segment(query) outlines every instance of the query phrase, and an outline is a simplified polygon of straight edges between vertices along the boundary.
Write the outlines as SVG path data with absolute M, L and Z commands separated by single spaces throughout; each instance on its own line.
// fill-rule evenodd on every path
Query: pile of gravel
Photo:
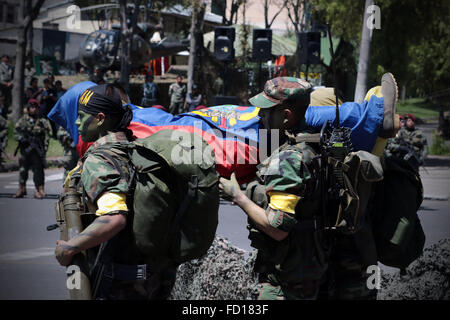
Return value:
M 252 271 L 256 256 L 255 250 L 245 257 L 245 252 L 234 246 L 225 238 L 217 236 L 208 252 L 203 258 L 191 261 L 180 266 L 177 276 L 176 283 L 171 295 L 171 299 L 194 300 L 249 300 L 256 299 L 258 295 L 257 280 L 257 275 Z M 378 300 L 404 300 L 409 299 L 450 300 L 450 239 L 444 239 L 424 250 L 423 255 L 409 266 L 406 275 L 394 274 L 382 274 L 381 288 L 378 294 Z
M 253 251 L 247 258 L 244 251 L 234 246 L 225 238 L 216 235 L 215 240 L 205 256 L 200 259 L 193 260 L 181 265 L 178 270 L 176 282 L 173 290 L 170 299 L 195 300 L 251 300 L 256 299 L 258 294 L 257 281 L 257 276 L 253 271 L 253 267 L 256 255 Z
M 378 300 L 450 300 L 450 239 L 444 239 L 425 249 L 422 256 L 411 264 L 407 269 L 407 274 L 402 276 L 398 273 L 394 274 L 386 274 L 382 275 L 381 288 L 378 295 Z

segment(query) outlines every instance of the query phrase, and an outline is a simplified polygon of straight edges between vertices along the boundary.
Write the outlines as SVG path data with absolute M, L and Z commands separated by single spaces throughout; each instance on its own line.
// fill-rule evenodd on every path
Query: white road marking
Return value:
M 52 174 L 52 175 L 45 176 L 45 182 L 58 181 L 63 179 L 63 172 L 59 172 L 61 173 Z M 3 186 L 4 189 L 17 189 L 19 184 L 19 182 L 17 181 L 11 181 L 13 182 L 9 182 L 8 185 Z M 29 178 L 29 179 L 27 182 L 26 187 L 28 189 L 33 189 L 35 188 L 33 180 Z
M 0 255 L 0 262 L 5 261 L 18 261 L 20 260 L 31 259 L 39 257 L 48 256 L 54 255 L 54 252 L 55 248 L 41 247 L 43 248 L 38 248 L 34 249 L 12 252 L 1 254 Z

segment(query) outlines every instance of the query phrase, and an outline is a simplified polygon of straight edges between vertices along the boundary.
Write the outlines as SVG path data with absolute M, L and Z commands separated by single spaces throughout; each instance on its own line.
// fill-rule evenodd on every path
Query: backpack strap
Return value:
M 295 136 L 295 142 L 298 143 L 304 142 L 311 143 L 320 143 L 320 133 L 317 133 L 313 134 L 309 134 L 299 135 Z
M 198 177 L 197 175 L 193 175 L 192 174 L 191 179 L 188 183 L 188 191 L 176 213 L 170 232 L 170 236 L 173 238 L 174 235 L 178 232 L 181 219 L 184 214 L 189 206 L 192 200 L 196 197 L 198 189 Z

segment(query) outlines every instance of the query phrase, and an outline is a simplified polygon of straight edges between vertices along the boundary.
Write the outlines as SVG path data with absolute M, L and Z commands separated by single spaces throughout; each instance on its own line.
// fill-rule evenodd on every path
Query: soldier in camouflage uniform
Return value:
M 244 195 L 233 174 L 230 181 L 220 177 L 220 187 L 227 196 L 244 210 L 249 219 L 251 245 L 259 250 L 254 270 L 259 274 L 260 289 L 259 299 L 315 299 L 318 295 L 321 281 L 327 268 L 326 252 L 323 248 L 323 231 L 314 228 L 315 213 L 319 208 L 320 194 L 317 189 L 318 168 L 314 160 L 316 152 L 305 143 L 296 144 L 287 139 L 285 132 L 303 120 L 304 114 L 309 104 L 311 85 L 306 81 L 290 77 L 283 77 L 270 80 L 265 85 L 264 92 L 250 99 L 251 104 L 260 107 L 261 120 L 265 128 L 271 130 L 281 129 L 281 141 L 287 141 L 267 159 L 260 164 L 258 174 L 262 181 L 267 195 L 267 208 L 261 207 Z
M 66 179 L 68 172 L 74 168 L 77 164 L 79 157 L 75 146 L 72 138 L 68 132 L 60 125 L 57 132 L 57 138 L 63 147 L 64 151 L 63 165 L 65 170 L 64 171 L 63 181 Z
M 370 234 L 351 236 L 326 234 L 321 226 L 323 222 L 319 212 L 322 199 L 318 183 L 320 166 L 317 162 L 317 152 L 309 145 L 304 142 L 296 143 L 285 134 L 285 130 L 302 127 L 305 111 L 309 104 L 311 85 L 305 81 L 289 77 L 270 79 L 266 84 L 263 92 L 250 99 L 251 104 L 260 107 L 260 117 L 265 128 L 271 130 L 281 129 L 280 135 L 282 146 L 258 166 L 258 175 L 262 183 L 250 183 L 244 195 L 233 174 L 230 180 L 220 177 L 220 187 L 224 195 L 242 208 L 248 216 L 251 245 L 259 250 L 254 269 L 259 274 L 260 290 L 259 299 L 372 299 L 376 298 L 376 290 L 369 290 L 366 285 L 367 276 L 365 266 L 377 263 L 375 254 L 365 256 L 357 246 L 357 240 L 371 241 Z M 388 108 L 394 112 L 396 108 Z M 385 99 L 391 101 L 396 99 Z
M 184 112 L 183 108 L 184 108 L 185 97 L 187 92 L 186 85 L 182 83 L 182 78 L 179 74 L 176 79 L 176 83 L 171 84 L 169 88 L 169 92 L 170 102 L 169 111 L 174 115 Z
M 44 186 L 44 178 L 45 156 L 49 143 L 49 139 L 51 132 L 51 128 L 47 119 L 38 117 L 40 105 L 37 100 L 31 99 L 27 103 L 28 114 L 23 115 L 16 124 L 14 130 L 14 137 L 19 143 L 18 148 L 20 149 L 19 160 L 19 189 L 13 198 L 20 198 L 26 195 L 26 182 L 28 178 L 28 172 L 31 167 L 33 173 L 33 178 L 36 189 L 34 196 L 38 199 L 42 199 L 45 195 Z
M 0 165 L 2 164 L 4 160 L 3 156 L 4 156 L 8 140 L 8 125 L 7 120 L 0 115 Z
M 2 55 L 0 65 L 0 90 L 4 98 L 4 105 L 2 111 L 2 115 L 6 120 L 7 116 L 9 107 L 12 101 L 11 90 L 12 92 L 13 76 L 14 72 L 13 68 L 9 62 L 9 55 Z
M 403 159 L 409 163 L 415 171 L 418 171 L 419 166 L 423 164 L 428 152 L 428 148 L 427 141 L 421 130 L 415 129 L 415 123 L 416 119 L 414 115 L 410 114 L 406 114 L 404 117 L 404 126 L 402 127 L 394 138 L 389 139 L 385 149 L 385 156 L 392 156 Z
M 79 117 L 76 122 L 84 142 L 95 142 L 83 157 L 82 163 L 70 172 L 64 186 L 83 190 L 87 193 L 85 199 L 89 211 L 95 214 L 96 219 L 78 235 L 67 241 L 58 240 L 55 251 L 55 255 L 59 263 L 64 266 L 69 265 L 76 254 L 82 251 L 87 251 L 90 260 L 95 260 L 95 252 L 100 244 L 103 253 L 100 259 L 100 264 L 106 263 L 110 266 L 129 265 L 142 265 L 146 263 L 143 256 L 139 252 L 134 241 L 132 229 L 133 209 L 131 201 L 133 194 L 129 184 L 131 175 L 127 145 L 132 137 L 132 132 L 127 128 L 132 118 L 132 109 L 127 106 L 123 107 L 118 89 L 106 84 L 90 88 L 81 95 L 78 105 L 78 110 Z M 120 280 L 109 278 L 105 275 L 100 283 L 96 298 L 109 299 L 136 299 L 165 298 L 169 295 L 175 279 L 176 269 L 167 268 L 155 277 L 148 276 L 147 280 Z

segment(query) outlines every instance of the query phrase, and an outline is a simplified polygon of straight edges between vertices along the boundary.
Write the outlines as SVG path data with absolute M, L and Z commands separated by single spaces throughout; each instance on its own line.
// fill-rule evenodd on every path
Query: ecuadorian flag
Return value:
M 230 105 L 222 105 L 181 114 L 174 116 L 162 110 L 154 108 L 133 108 L 133 119 L 129 127 L 137 138 L 144 138 L 160 130 L 167 129 L 195 133 L 202 136 L 214 151 L 217 163 L 216 168 L 220 176 L 229 177 L 233 171 L 240 183 L 249 182 L 254 176 L 258 162 L 259 127 L 260 123 L 258 113 L 260 108 Z
M 173 116 L 173 115 L 157 108 L 141 108 L 129 103 L 133 111 L 133 118 L 129 127 L 136 138 L 144 138 L 160 130 L 168 129 L 195 133 L 201 135 L 203 139 L 207 141 L 214 151 L 216 158 L 216 169 L 221 176 L 229 177 L 233 171 L 240 183 L 248 182 L 254 177 L 258 161 L 259 127 L 260 123 L 258 113 L 260 108 L 230 105 L 218 106 Z M 75 123 L 77 116 L 77 102 L 81 94 L 96 83 L 86 81 L 78 84 L 70 88 L 58 101 L 47 117 L 65 128 L 71 135 L 77 145 L 77 149 L 81 156 L 91 144 L 83 142 L 79 136 Z

